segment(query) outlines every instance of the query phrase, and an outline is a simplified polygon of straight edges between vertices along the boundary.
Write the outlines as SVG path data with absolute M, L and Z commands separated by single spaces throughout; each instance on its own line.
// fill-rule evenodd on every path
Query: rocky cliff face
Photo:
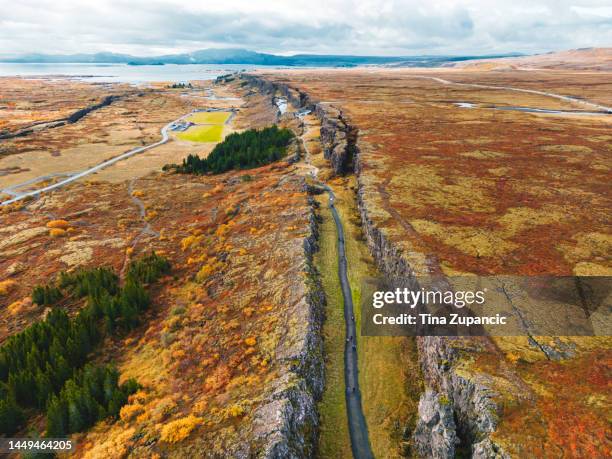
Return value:
M 423 395 L 419 403 L 419 416 L 414 435 L 414 448 L 418 454 L 422 457 L 441 459 L 452 459 L 455 455 L 455 446 L 457 442 L 456 432 L 456 428 L 452 409 L 447 399 L 442 397 L 432 390 L 427 390 Z
M 471 452 L 473 458 L 505 458 L 509 457 L 500 447 L 492 442 L 488 435 L 496 429 L 498 420 L 498 408 L 493 399 L 494 394 L 484 381 L 476 381 L 459 375 L 453 366 L 458 357 L 458 352 L 453 345 L 453 338 L 439 337 L 420 337 L 417 341 L 421 366 L 428 388 L 421 398 L 417 425 L 413 433 L 414 451 L 424 457 L 453 458 L 457 448 Z M 321 142 L 324 153 L 336 173 L 340 174 L 354 170 L 357 176 L 358 188 L 358 206 L 367 243 L 381 271 L 388 276 L 399 279 L 415 279 L 415 273 L 403 251 L 374 223 L 373 213 L 364 197 L 367 189 L 361 174 L 362 166 L 359 155 L 358 131 L 340 110 L 328 104 L 315 103 L 304 93 L 280 83 L 272 82 L 258 76 L 244 75 L 249 84 L 266 93 L 273 95 L 279 93 L 283 95 L 296 107 L 313 109 L 321 121 Z M 479 345 L 484 338 L 472 338 L 474 345 Z
M 313 109 L 314 105 L 307 94 L 294 88 L 292 88 L 285 84 L 273 82 L 259 76 L 250 74 L 241 74 L 240 77 L 242 80 L 247 82 L 250 87 L 257 88 L 261 93 L 273 96 L 277 94 L 286 98 L 291 105 L 298 108 L 308 108 Z
M 419 407 L 419 418 L 413 436 L 415 451 L 425 457 L 454 457 L 456 445 L 461 444 L 462 449 L 471 450 L 473 457 L 506 457 L 501 449 L 489 440 L 488 435 L 496 429 L 498 408 L 492 398 L 493 394 L 484 382 L 478 382 L 462 377 L 454 371 L 453 364 L 459 355 L 452 345 L 453 338 L 437 337 L 419 337 L 418 344 L 421 366 L 429 389 L 422 397 Z M 367 201 L 364 197 L 366 188 L 360 173 L 362 167 L 359 156 L 357 132 L 343 116 L 341 111 L 337 110 L 329 119 L 342 121 L 334 123 L 327 121 L 327 131 L 322 130 L 322 144 L 328 144 L 337 138 L 347 143 L 345 150 L 350 151 L 358 181 L 358 204 L 364 231 L 368 245 L 382 272 L 389 276 L 400 279 L 414 279 L 414 271 L 404 255 L 401 248 L 397 247 L 374 222 Z M 334 113 L 327 106 L 325 113 Z M 333 165 L 333 155 L 328 156 Z M 444 404 L 440 405 L 440 399 L 444 400 Z M 325 116 L 319 116 L 323 121 Z
M 344 117 L 342 111 L 330 105 L 316 104 L 314 110 L 321 122 L 321 142 L 325 158 L 329 160 L 333 169 L 336 174 L 343 174 L 349 171 L 353 168 L 353 161 L 356 154 L 356 150 L 358 130 L 347 122 Z
M 101 102 L 83 108 L 74 112 L 67 117 L 58 120 L 40 123 L 35 123 L 32 125 L 18 130 L 14 132 L 0 132 L 0 140 L 25 136 L 37 131 L 63 126 L 67 124 L 75 123 L 88 114 L 94 111 L 107 106 L 122 98 L 122 96 L 116 95 L 106 96 Z
M 321 122 L 321 142 L 325 158 L 329 160 L 334 172 L 340 175 L 351 171 L 354 167 L 354 160 L 356 152 L 358 129 L 346 121 L 342 111 L 331 105 L 312 101 L 306 93 L 282 83 L 273 82 L 255 75 L 244 74 L 240 77 L 247 81 L 250 86 L 256 88 L 263 94 L 280 95 L 286 98 L 294 107 L 312 110 L 317 115 Z
M 422 395 L 419 407 L 419 418 L 413 436 L 413 443 L 417 452 L 424 457 L 454 457 L 456 445 L 461 444 L 462 448 L 472 452 L 472 457 L 484 458 L 505 457 L 502 450 L 491 442 L 487 435 L 496 429 L 498 408 L 492 399 L 493 395 L 485 383 L 479 383 L 465 378 L 456 373 L 452 365 L 459 355 L 452 344 L 454 338 L 438 337 L 418 337 L 417 341 L 421 367 L 429 389 Z M 402 251 L 374 223 L 364 195 L 366 188 L 360 175 L 361 164 L 357 153 L 355 163 L 358 182 L 358 205 L 365 234 L 368 245 L 381 271 L 392 278 L 403 279 L 414 279 L 414 272 Z M 450 422 L 448 412 L 453 414 L 454 422 Z M 443 407 L 439 402 L 441 397 L 445 402 Z M 358 153 L 358 145 L 353 148 Z M 477 340 L 483 338 L 471 338 Z
M 303 300 L 293 306 L 287 316 L 287 329 L 292 333 L 287 338 L 282 349 L 278 350 L 279 358 L 289 363 L 290 371 L 280 376 L 275 382 L 276 387 L 266 403 L 259 407 L 254 417 L 252 443 L 256 445 L 256 457 L 267 458 L 301 458 L 314 457 L 318 443 L 319 423 L 317 403 L 321 398 L 324 386 L 324 372 L 322 326 L 324 317 L 325 297 L 312 258 L 317 249 L 318 225 L 314 211 L 315 201 L 311 199 L 310 204 L 312 211 L 310 215 L 309 234 L 304 240 L 305 270 L 308 274 Z M 245 452 L 244 457 L 252 457 L 253 451 Z M 234 452 L 240 457 L 240 451 Z

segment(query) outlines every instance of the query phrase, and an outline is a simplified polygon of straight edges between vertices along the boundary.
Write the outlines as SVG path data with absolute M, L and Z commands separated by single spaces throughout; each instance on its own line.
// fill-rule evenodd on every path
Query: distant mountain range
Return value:
M 371 65 L 387 65 L 417 67 L 433 67 L 455 62 L 479 59 L 497 58 L 522 55 L 517 53 L 482 56 L 417 56 L 403 57 L 336 55 L 301 54 L 290 56 L 284 56 L 254 52 L 243 49 L 206 49 L 188 53 L 143 57 L 133 56 L 125 54 L 107 53 L 59 55 L 51 54 L 28 54 L 15 57 L 0 57 L 0 62 L 11 63 L 108 63 L 138 65 L 191 64 L 235 64 L 289 66 L 308 66 L 325 67 Z

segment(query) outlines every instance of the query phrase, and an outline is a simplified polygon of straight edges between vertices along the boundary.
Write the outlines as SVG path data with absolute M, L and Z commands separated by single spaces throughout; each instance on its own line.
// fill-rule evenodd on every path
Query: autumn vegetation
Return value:
M 607 221 L 611 205 L 609 192 L 610 116 L 589 116 L 532 114 L 507 109 L 513 106 L 546 108 L 556 110 L 586 110 L 582 105 L 535 94 L 441 83 L 437 78 L 463 83 L 514 87 L 569 95 L 609 105 L 612 87 L 606 74 L 507 70 L 503 72 L 410 69 L 367 71 L 355 69 L 346 71 L 296 70 L 267 72 L 264 77 L 306 92 L 313 101 L 330 101 L 359 132 L 356 184 L 360 206 L 377 232 L 374 244 L 384 239 L 415 273 L 445 275 L 573 275 L 604 276 L 612 274 L 612 239 Z M 611 443 L 605 436 L 605 407 L 611 403 L 602 375 L 610 372 L 610 337 L 497 337 L 488 339 L 455 340 L 450 344 L 458 357 L 449 370 L 452 376 L 486 386 L 498 408 L 499 423 L 492 439 L 512 456 L 608 457 Z M 378 432 L 380 408 L 368 411 L 368 394 L 363 403 Z M 360 379 L 367 372 L 368 361 L 360 356 Z M 419 361 L 405 361 L 405 368 L 419 368 Z M 459 108 L 458 102 L 476 103 L 476 108 Z M 324 175 L 325 165 L 316 164 Z M 321 154 L 310 154 L 319 162 Z
M 47 414 L 47 435 L 60 436 L 85 429 L 100 419 L 110 416 L 117 416 L 128 395 L 139 388 L 135 380 L 118 386 L 118 372 L 110 367 L 85 366 L 89 355 L 106 334 L 116 334 L 132 329 L 139 323 L 139 315 L 149 306 L 150 298 L 143 285 L 153 282 L 171 269 L 168 261 L 152 252 L 130 263 L 124 284 L 120 287 L 118 276 L 107 268 L 81 269 L 72 273 L 60 273 L 57 282 L 35 287 L 32 299 L 42 305 L 51 305 L 66 295 L 87 299 L 87 306 L 71 318 L 62 308 L 52 308 L 44 320 L 33 324 L 20 333 L 9 337 L 0 349 L 0 425 L 4 434 L 12 435 L 20 428 L 26 417 L 26 409 L 44 410 Z

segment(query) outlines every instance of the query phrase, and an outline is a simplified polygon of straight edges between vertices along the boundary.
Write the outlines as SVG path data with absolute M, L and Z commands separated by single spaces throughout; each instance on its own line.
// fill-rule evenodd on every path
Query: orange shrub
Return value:
M 125 422 L 131 420 L 136 416 L 142 414 L 144 411 L 144 407 L 139 404 L 129 404 L 123 406 L 120 411 L 120 419 Z
M 217 390 L 227 385 L 230 380 L 230 371 L 228 367 L 224 365 L 219 365 L 214 371 L 205 381 L 205 386 L 206 390 L 211 391 Z
M 65 235 L 66 234 L 66 230 L 61 228 L 51 228 L 49 232 L 50 236 L 53 237 L 61 237 Z
M 13 280 L 8 279 L 0 282 L 0 296 L 2 296 L 6 295 L 13 289 L 16 284 L 17 283 Z
M 51 229 L 57 228 L 66 230 L 69 226 L 69 224 L 66 220 L 60 219 L 56 220 L 52 220 L 48 222 L 46 226 Z
M 24 312 L 28 305 L 31 305 L 31 303 L 23 300 L 19 300 L 10 304 L 7 309 L 10 315 L 15 316 L 16 316 Z
M 176 443 L 187 438 L 194 429 L 203 422 L 203 419 L 192 415 L 170 422 L 162 427 L 160 437 L 161 441 L 169 443 Z

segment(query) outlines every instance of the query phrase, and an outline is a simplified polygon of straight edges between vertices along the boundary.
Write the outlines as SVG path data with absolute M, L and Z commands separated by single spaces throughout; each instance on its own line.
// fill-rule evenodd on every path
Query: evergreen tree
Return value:
M 102 337 L 99 327 L 102 322 L 108 333 L 115 333 L 118 327 L 129 330 L 137 326 L 141 313 L 149 307 L 150 297 L 143 284 L 152 282 L 170 270 L 169 261 L 153 252 L 131 263 L 123 289 L 119 287 L 117 275 L 105 267 L 60 274 L 58 286 L 46 286 L 34 289 L 41 302 L 49 301 L 61 287 L 76 297 L 87 296 L 87 306 L 72 318 L 61 308 L 53 308 L 45 319 L 8 338 L 0 348 L 0 421 L 1 433 L 9 434 L 23 423 L 23 408 L 46 408 L 49 414 L 48 432 L 57 432 L 58 436 L 85 429 L 106 415 L 116 416 L 130 393 L 136 390 L 137 384 L 131 380 L 130 385 L 118 387 L 119 373 L 113 368 L 84 366 L 90 353 Z
M 22 411 L 12 399 L 4 398 L 0 400 L 0 433 L 9 436 L 15 434 L 22 426 L 25 418 Z

